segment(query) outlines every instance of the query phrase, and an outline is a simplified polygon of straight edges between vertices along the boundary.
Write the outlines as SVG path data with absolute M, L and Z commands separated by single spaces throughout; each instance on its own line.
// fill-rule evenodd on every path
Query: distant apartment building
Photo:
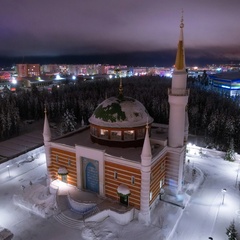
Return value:
M 112 75 L 112 77 L 129 77 L 133 76 L 152 75 L 156 75 L 165 76 L 170 70 L 169 68 L 157 67 L 129 67 L 126 65 L 119 65 L 97 64 L 69 64 L 71 65 L 63 64 L 50 64 L 48 65 L 42 65 L 41 68 L 41 74 L 49 75 L 58 74 L 64 74 L 77 76 L 84 75 L 91 75 L 89 76 L 96 75 Z
M 47 65 L 42 65 L 41 68 L 41 73 L 46 74 L 52 74 L 57 73 L 61 70 L 59 70 L 59 65 L 57 64 L 49 64 Z
M 39 76 L 40 74 L 40 64 L 17 64 L 17 69 L 18 77 L 30 77 Z
M 109 69 L 113 69 L 116 67 L 113 65 L 101 65 L 99 70 L 99 74 L 109 74 L 107 73 L 111 70 Z
M 133 70 L 133 75 L 137 76 L 146 75 L 147 73 L 147 68 L 145 67 L 134 67 Z

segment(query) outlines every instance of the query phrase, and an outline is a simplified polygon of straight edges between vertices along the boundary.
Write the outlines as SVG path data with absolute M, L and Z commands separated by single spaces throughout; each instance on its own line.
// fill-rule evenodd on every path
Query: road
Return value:
M 204 172 L 205 180 L 198 190 L 194 192 L 189 203 L 185 209 L 173 235 L 172 240 L 203 240 L 211 238 L 218 240 L 222 240 L 226 239 L 226 229 L 234 218 L 236 224 L 236 228 L 240 229 L 240 220 L 239 216 L 240 202 L 240 193 L 238 187 L 235 186 L 238 167 L 236 163 L 232 163 L 222 160 L 219 156 L 207 156 L 200 158 L 188 156 L 192 165 L 193 163 L 195 167 L 199 168 Z M 222 193 L 222 189 L 227 189 L 226 193 Z

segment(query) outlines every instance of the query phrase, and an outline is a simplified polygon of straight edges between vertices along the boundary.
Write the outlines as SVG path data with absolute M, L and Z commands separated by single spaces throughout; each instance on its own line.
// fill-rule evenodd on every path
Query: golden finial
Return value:
M 183 28 L 184 26 L 184 21 L 183 16 L 184 12 L 182 8 L 182 14 L 181 19 L 180 28 Z
M 183 20 L 183 9 L 182 12 L 180 27 L 180 34 L 178 46 L 176 58 L 175 65 L 175 69 L 180 70 L 184 70 L 185 68 L 185 58 L 184 53 L 183 36 L 183 29 L 184 25 Z

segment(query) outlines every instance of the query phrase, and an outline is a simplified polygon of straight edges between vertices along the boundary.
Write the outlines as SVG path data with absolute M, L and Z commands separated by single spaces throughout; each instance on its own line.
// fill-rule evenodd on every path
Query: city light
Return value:
M 12 77 L 12 84 L 17 84 L 17 81 L 15 77 Z

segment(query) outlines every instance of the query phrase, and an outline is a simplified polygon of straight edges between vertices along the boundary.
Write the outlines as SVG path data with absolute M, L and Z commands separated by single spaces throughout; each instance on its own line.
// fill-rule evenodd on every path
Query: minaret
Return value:
M 168 99 L 170 107 L 169 121 L 168 138 L 168 147 L 169 151 L 167 160 L 166 165 L 166 183 L 175 194 L 181 191 L 183 182 L 183 169 L 186 149 L 185 145 L 188 135 L 188 127 L 187 108 L 189 92 L 187 88 L 187 73 L 185 63 L 185 57 L 183 33 L 184 24 L 183 22 L 183 18 L 182 16 L 180 26 L 180 35 L 179 39 L 177 52 L 174 72 L 173 72 L 171 89 L 169 89 L 168 94 Z
M 150 210 L 149 206 L 150 198 L 150 185 L 151 167 L 151 163 L 152 157 L 150 141 L 149 134 L 149 127 L 147 122 L 145 138 L 141 155 L 141 194 L 140 207 L 140 211 L 138 217 L 139 221 L 146 224 L 150 224 Z
M 51 133 L 48 120 L 47 116 L 47 112 L 45 107 L 45 118 L 44 122 L 43 137 L 44 142 L 45 150 L 46 159 L 47 167 L 50 166 L 51 162 L 50 155 L 50 145 L 51 137 Z M 48 177 L 50 177 L 49 175 Z
M 183 37 L 183 26 L 184 28 L 183 20 L 182 16 L 180 27 L 180 34 L 177 52 L 174 72 L 173 73 L 171 90 L 169 88 L 168 99 L 170 106 L 169 126 L 168 139 L 168 145 L 171 147 L 181 147 L 184 145 L 185 119 L 185 115 L 189 92 L 186 88 L 187 82 L 187 75 L 185 63 L 185 55 Z

